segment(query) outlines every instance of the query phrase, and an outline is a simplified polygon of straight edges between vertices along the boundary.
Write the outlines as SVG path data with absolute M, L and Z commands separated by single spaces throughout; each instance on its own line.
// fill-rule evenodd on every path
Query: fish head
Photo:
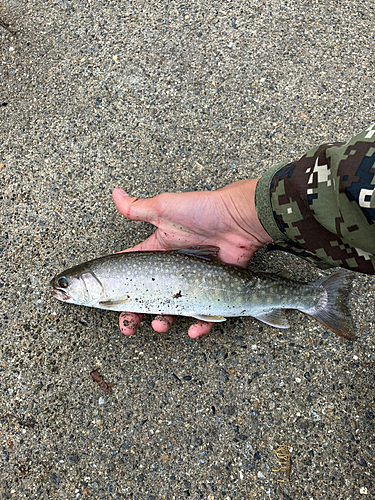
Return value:
M 101 281 L 96 275 L 94 270 L 84 264 L 80 264 L 58 274 L 51 280 L 52 294 L 55 298 L 64 302 L 79 305 L 91 306 L 95 307 L 98 302 L 103 299 L 103 295 L 105 291 Z
M 93 273 L 88 270 L 82 270 L 80 266 L 76 266 L 57 275 L 51 280 L 52 291 L 52 295 L 59 300 L 69 303 L 80 305 L 92 305 L 92 303 L 100 299 L 102 292 L 102 287 L 100 282 Z
M 80 276 L 74 275 L 67 273 L 60 273 L 51 280 L 52 291 L 52 295 L 59 300 L 69 303 L 82 304 L 87 298 L 87 291 L 84 282 L 80 278 Z

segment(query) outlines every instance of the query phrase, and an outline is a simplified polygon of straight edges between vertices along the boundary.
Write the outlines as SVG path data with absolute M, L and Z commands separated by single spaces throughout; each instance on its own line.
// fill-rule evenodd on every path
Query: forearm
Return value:
M 266 231 L 276 243 L 293 250 L 305 257 L 305 252 L 311 253 L 319 267 L 341 266 L 375 275 L 375 195 L 375 125 L 368 128 L 347 143 L 326 144 L 312 149 L 298 161 L 273 167 L 259 180 L 256 190 L 256 208 L 259 219 Z

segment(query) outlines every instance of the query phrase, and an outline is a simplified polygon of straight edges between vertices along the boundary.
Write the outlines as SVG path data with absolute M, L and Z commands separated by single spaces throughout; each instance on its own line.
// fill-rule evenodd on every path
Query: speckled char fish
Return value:
M 339 335 L 351 340 L 355 339 L 353 324 L 346 305 L 352 275 L 346 271 L 339 271 L 313 283 L 301 283 L 263 272 L 252 273 L 237 267 L 224 264 L 217 258 L 219 248 L 210 246 L 198 246 L 175 251 L 147 251 L 120 253 L 99 258 L 73 267 L 59 274 L 52 280 L 53 294 L 57 299 L 70 303 L 109 310 L 156 314 L 182 315 L 212 322 L 225 321 L 225 317 L 251 316 L 272 326 L 282 328 L 289 328 L 284 309 L 296 309 L 315 318 Z

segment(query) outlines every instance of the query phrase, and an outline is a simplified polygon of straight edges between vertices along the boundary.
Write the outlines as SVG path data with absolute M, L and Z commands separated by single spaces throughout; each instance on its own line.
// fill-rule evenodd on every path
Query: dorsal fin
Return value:
M 218 257 L 218 253 L 220 249 L 219 247 L 210 245 L 197 245 L 176 250 L 176 252 L 208 260 L 221 262 L 220 258 Z

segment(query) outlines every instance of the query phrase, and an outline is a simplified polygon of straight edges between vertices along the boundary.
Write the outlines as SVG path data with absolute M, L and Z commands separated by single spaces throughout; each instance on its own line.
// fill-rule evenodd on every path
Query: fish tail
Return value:
M 353 322 L 347 306 L 347 300 L 349 295 L 353 274 L 343 270 L 335 273 L 325 278 L 318 280 L 312 284 L 315 287 L 323 287 L 326 291 L 326 297 L 314 309 L 310 309 L 307 313 L 319 321 L 331 330 L 340 336 L 352 341 L 356 339 Z

